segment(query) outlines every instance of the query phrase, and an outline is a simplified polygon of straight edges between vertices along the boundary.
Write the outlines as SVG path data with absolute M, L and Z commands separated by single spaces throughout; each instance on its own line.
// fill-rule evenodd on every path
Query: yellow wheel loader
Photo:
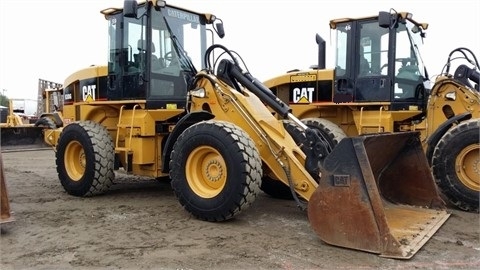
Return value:
M 319 130 L 335 144 L 344 137 L 385 132 L 398 132 L 415 131 L 419 132 L 423 148 L 434 175 L 436 183 L 444 197 L 453 205 L 465 211 L 479 212 L 480 178 L 480 95 L 479 91 L 480 67 L 475 55 L 468 48 L 456 48 L 449 54 L 446 66 L 432 84 L 420 54 L 422 43 L 428 24 L 415 22 L 410 13 L 391 10 L 372 17 L 335 19 L 330 21 L 330 28 L 336 32 L 336 63 L 334 69 L 325 69 L 325 42 L 318 34 L 316 38 L 319 50 L 318 64 L 307 70 L 295 70 L 263 82 L 277 97 L 290 106 L 293 114 L 306 124 Z M 465 59 L 466 63 L 460 63 L 453 74 L 449 73 L 454 60 Z M 271 196 L 280 196 L 278 191 Z M 287 187 L 279 187 L 285 191 Z
M 0 123 L 0 150 L 4 152 L 7 151 L 18 151 L 42 149 L 48 149 L 48 145 L 45 144 L 44 139 L 43 130 L 57 127 L 56 123 L 61 124 L 62 122 L 60 113 L 55 109 L 62 95 L 61 94 L 60 84 L 40 79 L 39 84 L 38 92 L 42 99 L 37 101 L 37 107 L 38 119 L 33 119 L 29 118 L 24 114 L 24 110 L 14 110 L 13 101 L 11 98 L 9 102 L 8 114 L 5 123 Z
M 65 80 L 62 126 L 45 131 L 45 141 L 55 147 L 57 170 L 60 182 L 68 194 L 81 197 L 106 193 L 114 180 L 116 170 L 123 170 L 131 174 L 158 178 L 169 175 L 174 193 L 185 210 L 198 219 L 209 221 L 223 221 L 233 218 L 248 208 L 260 193 L 263 179 L 287 186 L 299 206 L 307 212 L 314 231 L 328 244 L 375 253 L 387 257 L 410 259 L 443 224 L 449 216 L 435 186 L 417 131 L 398 134 L 380 134 L 346 138 L 333 147 L 321 132 L 304 124 L 290 113 L 290 108 L 248 72 L 239 55 L 213 42 L 212 32 L 223 38 L 224 33 L 222 21 L 213 15 L 195 12 L 160 1 L 125 1 L 124 8 L 111 8 L 101 11 L 109 23 L 110 56 L 107 66 L 92 66 L 74 73 Z M 276 115 L 271 114 L 270 108 L 275 109 Z
M 33 125 L 23 111 L 17 111 L 13 109 L 13 100 L 10 98 L 8 112 L 5 123 L 0 123 L 0 150 L 5 151 L 15 149 L 28 149 L 41 147 L 45 147 L 42 132 L 42 127 L 37 127 Z

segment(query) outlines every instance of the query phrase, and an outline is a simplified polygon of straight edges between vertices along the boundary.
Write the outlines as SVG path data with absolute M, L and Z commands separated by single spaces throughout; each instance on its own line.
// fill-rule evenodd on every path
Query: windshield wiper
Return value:
M 195 67 L 187 53 L 184 49 L 182 45 L 180 43 L 178 39 L 175 35 L 172 35 L 171 38 L 174 42 L 174 46 L 176 49 L 179 56 L 179 60 L 182 67 L 185 67 L 189 68 L 195 75 L 197 72 L 197 71 Z

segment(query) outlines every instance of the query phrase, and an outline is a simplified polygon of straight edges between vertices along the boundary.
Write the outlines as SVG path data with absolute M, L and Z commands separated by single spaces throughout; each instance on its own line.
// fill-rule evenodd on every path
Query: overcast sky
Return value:
M 450 51 L 458 47 L 469 47 L 480 59 L 480 0 L 460 0 L 456 1 L 436 0 L 391 0 L 375 1 L 333 0 L 239 0 L 224 1 L 218 0 L 171 0 L 166 3 L 201 12 L 212 13 L 223 20 L 226 33 L 225 39 L 216 41 L 238 52 L 243 58 L 252 74 L 262 81 L 283 73 L 294 68 L 304 69 L 316 63 L 317 53 L 315 34 L 319 33 L 327 42 L 327 68 L 333 67 L 334 49 L 329 45 L 334 36 L 329 30 L 328 23 L 330 19 L 376 15 L 380 11 L 389 11 L 391 7 L 398 11 L 410 11 L 416 21 L 430 23 L 422 56 L 431 76 L 440 73 Z M 0 90 L 9 98 L 36 99 L 39 78 L 61 83 L 69 75 L 79 69 L 95 64 L 107 64 L 107 22 L 99 10 L 109 7 L 121 7 L 124 0 L 1 0 L 0 6 Z

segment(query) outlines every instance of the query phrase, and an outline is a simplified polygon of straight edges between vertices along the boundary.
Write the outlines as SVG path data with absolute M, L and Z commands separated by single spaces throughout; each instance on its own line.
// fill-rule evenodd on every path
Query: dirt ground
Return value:
M 116 183 L 108 194 L 90 198 L 76 198 L 65 193 L 57 177 L 53 150 L 2 153 L 11 208 L 16 221 L 3 225 L 0 240 L 0 269 L 217 269 L 423 269 L 480 269 L 480 230 L 479 215 L 450 209 L 452 216 L 411 260 L 402 260 L 383 258 L 373 254 L 331 246 L 322 242 L 309 226 L 306 213 L 299 210 L 293 201 L 277 200 L 262 193 L 253 206 L 231 221 L 220 223 L 211 223 L 193 219 L 178 203 L 168 183 L 120 174 L 116 175 Z

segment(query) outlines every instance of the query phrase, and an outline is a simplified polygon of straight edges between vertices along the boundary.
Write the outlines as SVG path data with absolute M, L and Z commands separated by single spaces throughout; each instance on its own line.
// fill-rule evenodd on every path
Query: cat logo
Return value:
M 305 88 L 294 88 L 293 91 L 293 102 L 296 103 L 310 103 L 313 101 L 313 97 L 314 87 L 307 87 Z
M 82 93 L 83 101 L 88 102 L 95 101 L 95 95 L 96 85 L 88 85 L 82 87 Z

